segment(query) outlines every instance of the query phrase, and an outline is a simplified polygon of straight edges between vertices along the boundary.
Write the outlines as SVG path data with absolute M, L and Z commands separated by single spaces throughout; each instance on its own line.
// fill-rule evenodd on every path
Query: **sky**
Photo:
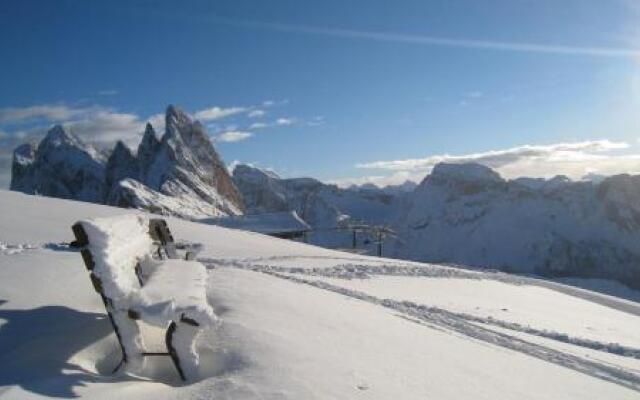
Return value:
M 0 10 L 0 188 L 9 185 L 12 150 L 21 142 L 39 140 L 54 123 L 66 124 L 85 141 L 105 148 L 120 140 L 135 148 L 147 121 L 162 131 L 162 115 L 168 104 L 176 104 L 203 123 L 228 166 L 241 162 L 272 170 L 285 177 L 308 176 L 343 185 L 369 182 L 382 185 L 422 179 L 438 161 L 476 161 L 497 169 L 504 177 L 566 175 L 576 180 L 588 174 L 640 173 L 640 0 L 468 0 L 262 1 L 56 1 L 2 0 Z

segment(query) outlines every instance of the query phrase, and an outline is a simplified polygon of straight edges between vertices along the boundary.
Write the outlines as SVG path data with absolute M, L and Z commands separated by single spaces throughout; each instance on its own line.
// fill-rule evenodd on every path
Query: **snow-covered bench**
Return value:
M 115 217 L 82 220 L 72 226 L 77 246 L 81 248 L 81 254 L 95 289 L 101 296 L 122 350 L 122 360 L 114 372 L 123 364 L 134 370 L 142 368 L 145 356 L 170 356 L 182 380 L 191 379 L 197 377 L 198 356 L 194 343 L 202 329 L 213 326 L 216 322 L 216 317 L 206 298 L 206 287 L 207 271 L 201 263 L 190 261 L 191 253 L 187 251 L 186 260 L 179 258 L 175 244 L 164 219 L 148 219 L 133 214 Z M 143 340 L 138 324 L 138 320 L 166 329 L 165 337 L 167 352 L 146 352 Z

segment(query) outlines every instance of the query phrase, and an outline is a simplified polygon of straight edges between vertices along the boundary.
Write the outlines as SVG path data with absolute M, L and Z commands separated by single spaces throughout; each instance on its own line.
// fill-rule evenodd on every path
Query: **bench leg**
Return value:
M 172 321 L 169 326 L 167 330 L 165 338 L 167 350 L 182 381 L 186 381 L 186 378 L 180 364 L 180 360 L 179 358 L 173 342 L 175 332 L 177 328 L 177 324 Z
M 199 358 L 195 347 L 197 338 L 201 331 L 200 326 L 194 325 L 195 321 L 191 323 L 192 319 L 187 322 L 181 321 L 177 323 L 172 321 L 167 332 L 167 349 L 180 375 L 183 380 L 192 380 L 198 378 L 198 370 Z

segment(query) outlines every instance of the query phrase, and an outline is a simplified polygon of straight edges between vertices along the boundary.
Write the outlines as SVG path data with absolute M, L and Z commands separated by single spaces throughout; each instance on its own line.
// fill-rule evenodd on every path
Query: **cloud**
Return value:
M 262 106 L 265 107 L 270 107 L 281 106 L 285 105 L 289 103 L 289 100 L 287 99 L 282 99 L 280 100 L 266 100 L 262 102 Z
M 257 130 L 264 129 L 277 126 L 288 126 L 296 124 L 298 121 L 298 119 L 289 117 L 282 117 L 270 122 L 256 122 L 249 125 L 249 130 Z M 305 124 L 311 126 L 317 126 L 322 124 L 324 120 L 315 118 Z
M 252 110 L 246 115 L 250 118 L 257 118 L 262 117 L 266 115 L 266 111 L 259 109 L 254 109 L 256 110 Z
M 278 118 L 275 122 L 276 125 L 281 126 L 285 126 L 292 125 L 295 121 L 294 119 L 290 118 Z
M 531 159 L 557 157 L 588 157 L 594 153 L 626 148 L 630 145 L 626 143 L 605 140 L 598 140 L 570 143 L 562 143 L 544 146 L 528 145 L 502 150 L 498 150 L 457 156 L 445 154 L 441 155 L 436 155 L 418 159 L 411 159 L 387 161 L 380 161 L 356 164 L 357 168 L 404 171 L 412 171 L 429 169 L 439 162 L 478 162 L 493 168 L 497 168 L 524 159 Z
M 37 119 L 45 119 L 51 121 L 62 121 L 66 120 L 94 112 L 100 108 L 92 107 L 84 107 L 76 108 L 65 105 L 36 105 L 25 107 L 9 107 L 0 109 L 0 123 L 8 124 L 24 122 Z
M 246 112 L 248 108 L 242 107 L 234 107 L 224 108 L 216 106 L 201 110 L 194 113 L 194 118 L 195 118 L 203 122 L 216 120 L 230 116 Z
M 416 182 L 420 181 L 412 174 L 405 171 L 401 171 L 388 175 L 369 175 L 360 177 L 344 178 L 328 180 L 327 183 L 334 184 L 340 187 L 348 187 L 352 185 L 361 185 L 371 183 L 379 187 L 384 187 L 390 185 L 395 185 L 403 183 L 409 180 Z
M 144 128 L 145 123 L 135 114 L 121 113 L 106 111 L 101 111 L 92 114 L 86 118 L 80 120 L 68 122 L 64 124 L 74 133 L 86 141 L 101 144 L 109 144 L 118 140 L 121 140 L 130 145 L 136 145 L 139 141 Z
M 574 179 L 579 179 L 588 173 L 597 173 L 605 175 L 640 172 L 640 154 L 616 154 L 611 152 L 629 148 L 629 144 L 607 140 L 593 140 L 580 142 L 560 143 L 549 145 L 528 145 L 505 149 L 462 155 L 451 155 L 447 154 L 427 156 L 423 158 L 372 162 L 356 164 L 356 168 L 386 171 L 390 174 L 374 178 L 387 182 L 400 183 L 407 179 L 418 181 L 422 180 L 431 170 L 436 163 L 443 162 L 457 163 L 472 162 L 480 163 L 496 170 L 506 178 L 514 178 L 524 176 L 549 178 L 559 174 L 566 175 Z
M 151 116 L 147 118 L 147 122 L 151 124 L 156 132 L 161 134 L 164 131 L 165 127 L 165 115 L 160 113 L 152 115 Z
M 244 140 L 249 138 L 253 136 L 253 133 L 249 132 L 241 131 L 226 131 L 216 136 L 215 140 L 219 142 L 236 142 Z
M 253 29 L 260 29 L 332 37 L 367 40 L 382 42 L 389 42 L 468 49 L 499 51 L 527 53 L 537 53 L 575 56 L 608 57 L 628 58 L 635 59 L 640 57 L 640 49 L 636 48 L 560 45 L 473 39 L 463 39 L 426 35 L 368 31 L 325 27 L 271 23 L 220 17 L 206 17 L 210 22 Z
M 249 127 L 249 129 L 253 130 L 257 130 L 267 128 L 269 125 L 267 123 L 261 122 L 255 122 L 257 123 L 252 123 Z

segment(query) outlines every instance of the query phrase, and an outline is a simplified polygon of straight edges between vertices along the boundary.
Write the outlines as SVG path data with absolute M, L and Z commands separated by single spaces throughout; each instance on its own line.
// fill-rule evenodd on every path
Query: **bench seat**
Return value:
M 136 293 L 130 308 L 139 312 L 143 321 L 163 327 L 169 321 L 177 321 L 186 319 L 195 321 L 204 328 L 214 326 L 217 320 L 212 307 L 207 303 L 206 290 L 207 272 L 205 266 L 198 262 L 175 259 L 168 259 L 161 262 L 148 261 L 149 265 L 143 266 L 144 284 Z

